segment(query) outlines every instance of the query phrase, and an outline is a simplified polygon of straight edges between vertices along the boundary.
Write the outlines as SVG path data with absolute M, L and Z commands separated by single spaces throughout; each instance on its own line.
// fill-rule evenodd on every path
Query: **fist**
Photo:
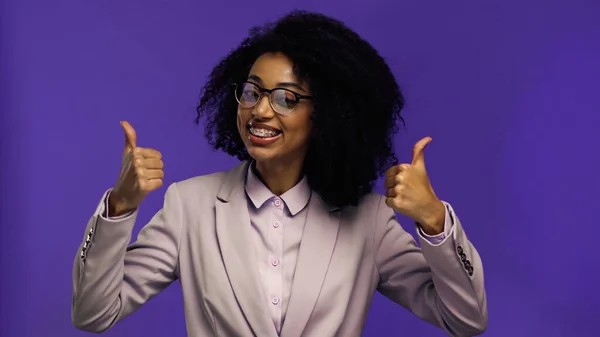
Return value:
M 441 201 L 437 197 L 432 187 L 426 171 L 424 155 L 424 149 L 431 141 L 431 137 L 425 137 L 415 144 L 413 151 L 412 164 L 401 164 L 391 167 L 386 173 L 385 185 L 386 191 L 386 204 L 397 212 L 409 217 L 418 223 L 426 233 L 432 235 L 441 233 L 443 230 L 445 215 L 445 207 Z
M 117 182 L 112 190 L 109 199 L 109 215 L 116 216 L 137 208 L 148 193 L 161 187 L 163 183 L 164 174 L 163 169 L 164 165 L 160 151 L 149 148 L 136 147 L 136 133 L 132 126 L 124 120 L 121 124 L 125 134 L 125 145 L 123 153 L 120 173 Z

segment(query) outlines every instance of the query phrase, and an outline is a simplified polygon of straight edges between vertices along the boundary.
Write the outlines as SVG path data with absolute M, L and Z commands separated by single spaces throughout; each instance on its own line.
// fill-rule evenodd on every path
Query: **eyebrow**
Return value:
M 276 84 L 276 87 L 290 87 L 295 88 L 305 93 L 307 92 L 303 87 L 296 83 L 292 82 L 280 82 Z M 252 80 L 262 84 L 263 82 L 261 78 L 255 75 L 249 75 L 247 80 Z

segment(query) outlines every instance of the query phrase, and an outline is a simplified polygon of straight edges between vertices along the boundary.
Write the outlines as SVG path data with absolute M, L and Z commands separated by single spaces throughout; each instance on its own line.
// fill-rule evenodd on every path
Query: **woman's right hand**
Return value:
M 162 156 L 159 151 L 149 148 L 136 147 L 136 133 L 132 126 L 126 121 L 122 121 L 121 125 L 125 133 L 125 145 L 120 173 L 117 182 L 111 192 L 108 200 L 109 206 L 109 216 L 116 216 L 124 214 L 137 208 L 149 192 L 157 189 L 162 186 L 164 177 Z

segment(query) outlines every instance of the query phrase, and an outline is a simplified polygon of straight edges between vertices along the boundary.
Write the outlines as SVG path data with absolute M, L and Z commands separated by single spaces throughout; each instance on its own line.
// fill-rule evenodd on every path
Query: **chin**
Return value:
M 272 148 L 258 147 L 250 144 L 246 146 L 246 148 L 248 153 L 254 160 L 258 162 L 269 161 L 280 157 L 280 151 L 276 148 Z

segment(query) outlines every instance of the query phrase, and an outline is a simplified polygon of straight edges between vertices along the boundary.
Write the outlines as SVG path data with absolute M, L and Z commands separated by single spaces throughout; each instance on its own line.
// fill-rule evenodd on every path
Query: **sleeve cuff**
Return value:
M 433 245 L 438 245 L 442 243 L 444 239 L 450 236 L 453 228 L 454 222 L 454 217 L 452 213 L 450 205 L 446 202 L 442 201 L 445 207 L 445 215 L 444 230 L 442 233 L 435 235 L 428 235 L 422 230 L 421 226 L 417 224 L 417 231 L 420 236 L 427 241 Z
M 109 211 L 109 206 L 108 202 L 110 194 L 112 191 L 112 189 L 110 189 L 105 193 L 105 197 L 98 212 L 101 218 L 105 220 L 111 220 L 113 221 L 125 219 L 131 216 L 135 213 L 135 210 L 130 211 L 127 213 L 117 216 L 110 216 Z

